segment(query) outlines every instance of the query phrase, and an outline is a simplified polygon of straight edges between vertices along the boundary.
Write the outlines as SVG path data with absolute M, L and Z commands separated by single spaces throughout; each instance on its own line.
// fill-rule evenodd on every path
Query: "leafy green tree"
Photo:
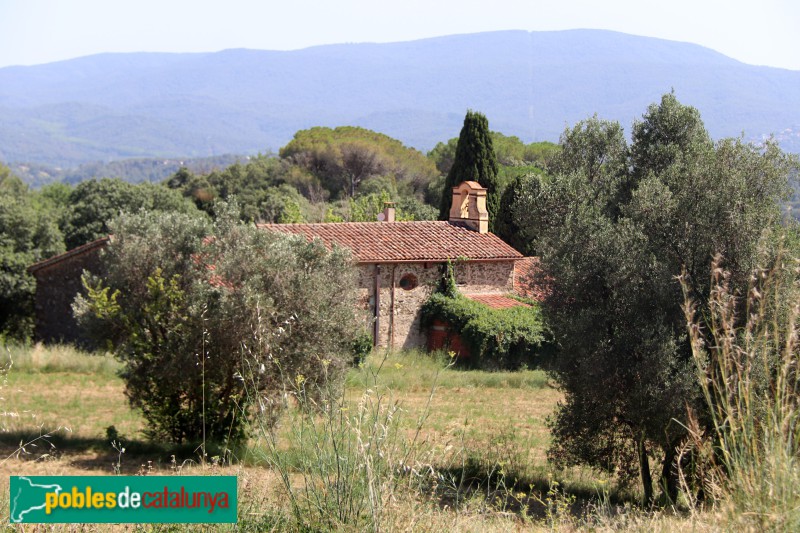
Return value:
M 38 202 L 47 204 L 52 209 L 59 214 L 60 218 L 69 209 L 69 199 L 72 187 L 64 183 L 57 182 L 45 185 L 38 189 L 38 191 L 34 191 L 34 196 Z
M 0 163 L 0 190 L 5 195 L 10 195 L 19 196 L 25 194 L 27 191 L 27 186 L 18 177 L 14 175 L 8 167 Z
M 407 196 L 398 198 L 396 205 L 398 211 L 403 220 L 409 220 L 422 221 L 427 220 L 432 221 L 437 219 L 438 211 L 435 207 L 419 200 L 414 197 Z
M 547 169 L 550 163 L 557 155 L 560 149 L 559 145 L 549 142 L 537 142 L 526 145 L 517 136 L 507 136 L 499 132 L 490 132 L 498 163 L 499 166 L 516 167 L 533 166 L 540 169 Z M 455 159 L 455 154 L 458 141 L 458 137 L 454 137 L 445 143 L 439 142 L 432 150 L 428 152 L 427 157 L 433 160 L 441 175 L 448 175 Z
M 424 199 L 425 203 L 435 207 L 436 211 L 436 217 L 438 218 L 439 207 L 444 191 L 446 176 L 440 175 L 429 183 L 425 190 Z
M 381 195 L 385 193 L 392 198 L 399 198 L 395 180 L 388 176 L 375 176 L 364 181 L 359 188 L 358 196 L 373 194 Z
M 228 200 L 234 197 L 241 208 L 242 220 L 250 222 L 266 221 L 283 223 L 326 220 L 329 211 L 337 217 L 350 218 L 350 200 L 372 194 L 380 196 L 385 192 L 392 198 L 415 211 L 415 216 L 430 216 L 421 200 L 427 197 L 428 183 L 437 176 L 431 161 L 418 152 L 389 137 L 362 128 L 342 127 L 336 129 L 314 128 L 297 132 L 293 140 L 281 151 L 281 158 L 260 155 L 242 163 L 236 163 L 227 168 L 200 176 L 182 168 L 165 182 L 168 188 L 179 190 L 185 197 L 192 199 L 198 208 L 214 217 L 214 206 L 217 199 Z M 325 205 L 332 198 L 333 205 Z
M 249 416 L 266 416 L 274 423 L 283 406 L 287 380 L 296 385 L 303 384 L 309 395 L 339 382 L 346 367 L 341 355 L 347 353 L 359 328 L 355 315 L 354 274 L 351 255 L 342 249 L 327 250 L 320 242 L 263 230 L 241 223 L 236 209 L 218 205 L 218 216 L 213 226 L 202 219 L 174 213 L 141 213 L 119 217 L 112 227 L 115 236 L 104 257 L 106 271 L 102 278 L 85 278 L 89 296 L 76 300 L 76 313 L 83 324 L 113 344 L 116 355 L 126 364 L 122 374 L 131 406 L 141 409 L 153 437 L 180 443 L 205 439 L 220 442 L 242 441 L 245 437 Z
M 332 198 L 352 198 L 359 192 L 361 184 L 371 178 L 386 176 L 391 178 L 400 194 L 414 196 L 421 198 L 428 184 L 437 174 L 432 162 L 418 151 L 404 146 L 401 142 L 370 130 L 354 127 L 340 127 L 333 129 L 322 127 L 298 131 L 290 142 L 280 150 L 281 158 L 309 172 L 316 177 Z
M 698 157 L 699 153 L 711 147 L 712 141 L 704 126 L 697 109 L 680 105 L 673 93 L 663 96 L 660 105 L 650 104 L 645 120 L 634 123 L 630 162 L 634 179 L 639 180 L 645 178 L 648 173 L 658 174 L 668 168 L 680 159 L 690 159 Z
M 518 175 L 504 190 L 501 196 L 499 209 L 496 218 L 494 229 L 495 234 L 524 255 L 537 255 L 536 246 L 536 234 L 528 231 L 528 227 L 518 224 L 518 219 L 515 215 L 518 204 L 526 195 L 533 195 L 538 194 L 540 177 L 535 175 L 531 172 Z
M 349 222 L 376 222 L 379 214 L 383 212 L 385 203 L 392 201 L 388 193 L 383 192 L 379 194 L 372 193 L 365 195 L 361 195 L 357 198 L 349 200 Z M 400 213 L 396 213 L 396 220 L 400 220 Z
M 377 220 L 379 214 L 383 212 L 388 202 L 393 203 L 395 208 L 395 221 L 435 220 L 437 212 L 434 208 L 412 197 L 392 197 L 388 191 L 383 191 L 364 194 L 360 194 L 355 198 L 348 200 L 346 207 L 342 211 L 343 216 L 341 221 L 358 222 L 373 222 Z M 329 219 L 328 222 L 335 222 L 335 219 Z
M 164 182 L 166 186 L 171 189 L 184 189 L 191 181 L 195 179 L 195 174 L 185 167 L 182 167 Z
M 380 176 L 388 170 L 388 162 L 379 151 L 374 149 L 369 143 L 362 141 L 343 142 L 339 147 L 341 154 L 341 172 L 345 179 L 345 186 L 349 188 L 349 197 L 354 197 L 357 189 L 364 180 L 371 176 Z
M 458 137 L 455 137 L 448 140 L 446 143 L 442 142 L 437 143 L 436 145 L 432 150 L 428 152 L 427 157 L 431 159 L 435 164 L 437 169 L 441 175 L 447 175 L 452 167 L 455 157 L 456 149 L 458 142 Z
M 528 145 L 525 148 L 523 161 L 527 164 L 532 164 L 541 169 L 547 170 L 553 160 L 557 157 L 560 150 L 560 145 L 550 142 L 545 141 L 541 142 L 535 142 Z
M 280 193 L 271 190 L 286 183 L 288 177 L 295 177 L 290 171 L 289 165 L 274 157 L 259 155 L 243 163 L 237 162 L 222 170 L 215 170 L 207 174 L 195 174 L 184 168 L 180 169 L 164 183 L 168 188 L 179 190 L 186 198 L 191 198 L 199 209 L 214 217 L 214 202 L 219 199 L 227 201 L 235 197 L 241 208 L 242 220 L 251 222 L 265 219 L 264 206 L 269 211 L 277 209 L 276 200 L 278 196 L 287 196 L 285 187 Z M 273 213 L 268 213 L 266 219 L 270 220 Z
M 308 201 L 292 187 L 286 184 L 267 189 L 264 193 L 263 199 L 259 202 L 259 212 L 258 221 L 282 223 L 301 223 L 307 221 L 303 213 L 305 206 L 307 209 Z
M 29 338 L 33 331 L 33 300 L 35 289 L 35 279 L 27 272 L 27 268 L 36 262 L 64 251 L 63 237 L 57 226 L 56 213 L 44 203 L 36 201 L 35 196 L 28 192 L 26 186 L 4 166 L 0 164 L 0 333 L 19 339 Z
M 124 212 L 134 212 L 144 209 L 150 211 L 166 211 L 201 215 L 194 206 L 177 192 L 160 185 L 147 183 L 135 185 L 116 179 L 105 179 L 85 181 L 76 186 L 69 195 L 69 208 L 60 224 L 65 237 L 67 248 L 73 248 L 105 236 L 109 234 L 108 223 Z
M 465 117 L 463 126 L 459 136 L 453 164 L 447 175 L 440 205 L 439 220 L 448 220 L 452 198 L 450 192 L 452 188 L 464 181 L 476 181 L 487 189 L 487 208 L 489 215 L 489 230 L 493 231 L 496 216 L 499 209 L 500 192 L 497 185 L 498 166 L 486 117 L 480 113 L 468 111 Z
M 708 275 L 713 255 L 723 254 L 733 285 L 746 292 L 746 279 L 757 258 L 756 249 L 763 232 L 780 220 L 779 201 L 787 194 L 787 177 L 795 162 L 770 143 L 762 149 L 733 139 L 712 144 L 695 109 L 680 104 L 672 93 L 666 95 L 635 124 L 630 149 L 618 124 L 591 118 L 564 133 L 552 180 L 539 182 L 539 190 L 529 190 L 516 208 L 518 224 L 537 234 L 543 275 L 551 289 L 544 302 L 548 323 L 562 349 L 554 364 L 554 374 L 566 396 L 552 420 L 553 442 L 549 455 L 560 464 L 586 464 L 633 479 L 637 471 L 648 502 L 654 498 L 650 460 L 656 458 L 661 462 L 659 476 L 665 496 L 673 500 L 677 497 L 676 450 L 686 436 L 686 406 L 701 412 L 703 408 L 680 304 L 684 300 L 677 278 L 683 271 L 700 316 L 708 312 Z

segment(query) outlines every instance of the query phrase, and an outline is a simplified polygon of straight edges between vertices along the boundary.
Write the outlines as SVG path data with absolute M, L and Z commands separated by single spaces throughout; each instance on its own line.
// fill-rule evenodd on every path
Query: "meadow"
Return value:
M 144 420 L 128 406 L 118 364 L 109 354 L 87 354 L 68 347 L 36 347 L 6 347 L 0 362 L 5 369 L 0 392 L 0 475 L 183 475 L 238 475 L 240 496 L 238 530 L 325 530 L 504 531 L 515 530 L 670 530 L 685 526 L 699 531 L 723 529 L 714 513 L 679 510 L 644 511 L 636 505 L 640 495 L 616 486 L 613 480 L 587 469 L 554 470 L 546 460 L 549 437 L 546 419 L 562 396 L 544 371 L 490 372 L 453 369 L 447 356 L 408 352 L 371 355 L 360 367 L 349 370 L 340 407 L 309 416 L 293 403 L 274 432 L 255 428 L 248 446 L 226 451 L 209 447 L 204 456 L 198 444 L 179 447 L 146 441 Z M 8 484 L 0 484 L 0 511 L 8 510 Z M 80 530 L 106 530 L 107 526 L 85 525 Z M 214 530 L 234 529 L 229 526 L 213 526 Z M 134 526 L 116 526 L 123 531 Z

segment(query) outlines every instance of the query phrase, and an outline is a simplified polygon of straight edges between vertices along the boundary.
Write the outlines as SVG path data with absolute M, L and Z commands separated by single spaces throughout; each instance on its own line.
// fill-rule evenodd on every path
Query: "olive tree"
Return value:
M 673 500 L 677 496 L 676 448 L 685 436 L 687 405 L 703 412 L 681 305 L 683 298 L 677 277 L 683 272 L 701 314 L 708 301 L 708 275 L 713 255 L 722 254 L 734 284 L 742 287 L 754 263 L 759 238 L 780 219 L 779 203 L 787 192 L 787 179 L 794 161 L 771 144 L 759 148 L 736 139 L 712 143 L 696 109 L 680 104 L 673 94 L 667 94 L 635 123 L 630 147 L 619 125 L 592 117 L 562 134 L 562 150 L 553 166 L 554 176 L 523 193 L 516 208 L 518 223 L 536 236 L 543 274 L 551 287 L 544 303 L 547 318 L 561 348 L 553 371 L 566 396 L 551 421 L 554 439 L 549 456 L 563 464 L 587 464 L 632 478 L 638 472 L 647 501 L 654 499 L 650 460 L 660 461 L 660 481 L 665 495 Z
M 305 383 L 308 391 L 324 391 L 344 374 L 344 355 L 349 350 L 357 328 L 354 302 L 354 270 L 348 250 L 327 248 L 322 243 L 262 230 L 240 223 L 235 209 L 221 208 L 214 226 L 201 219 L 181 214 L 145 213 L 121 216 L 112 226 L 114 236 L 104 255 L 105 272 L 100 278 L 86 279 L 88 296 L 78 299 L 74 307 L 82 322 L 113 345 L 116 355 L 125 363 L 123 375 L 130 404 L 143 412 L 153 437 L 177 442 L 201 440 L 236 441 L 245 437 L 248 417 L 256 412 L 273 416 L 280 412 L 286 383 Z

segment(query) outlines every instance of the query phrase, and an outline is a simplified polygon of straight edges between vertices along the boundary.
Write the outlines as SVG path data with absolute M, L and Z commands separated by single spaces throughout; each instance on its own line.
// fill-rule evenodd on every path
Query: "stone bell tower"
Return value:
M 486 200 L 487 190 L 478 183 L 474 181 L 464 181 L 452 189 L 452 202 L 449 217 L 450 222 L 465 226 L 479 233 L 488 233 L 488 212 L 486 206 Z

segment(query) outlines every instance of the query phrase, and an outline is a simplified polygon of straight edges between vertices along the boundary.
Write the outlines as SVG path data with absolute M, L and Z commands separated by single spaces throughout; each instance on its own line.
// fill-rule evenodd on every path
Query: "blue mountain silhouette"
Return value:
M 698 107 L 713 137 L 742 136 L 753 141 L 774 133 L 785 149 L 800 152 L 800 71 L 746 65 L 701 46 L 598 30 L 575 30 L 556 32 L 507 31 L 453 36 L 398 43 L 328 45 L 287 52 L 238 49 L 205 54 L 105 54 L 31 67 L 0 68 L 0 159 L 8 163 L 24 161 L 70 166 L 89 161 L 137 157 L 200 157 L 220 154 L 277 151 L 297 130 L 314 126 L 359 125 L 384 133 L 423 150 L 457 135 L 467 108 L 486 113 L 492 129 L 527 140 L 557 140 L 564 127 L 593 114 L 619 121 L 626 128 L 663 94 L 673 89 L 681 102 Z

